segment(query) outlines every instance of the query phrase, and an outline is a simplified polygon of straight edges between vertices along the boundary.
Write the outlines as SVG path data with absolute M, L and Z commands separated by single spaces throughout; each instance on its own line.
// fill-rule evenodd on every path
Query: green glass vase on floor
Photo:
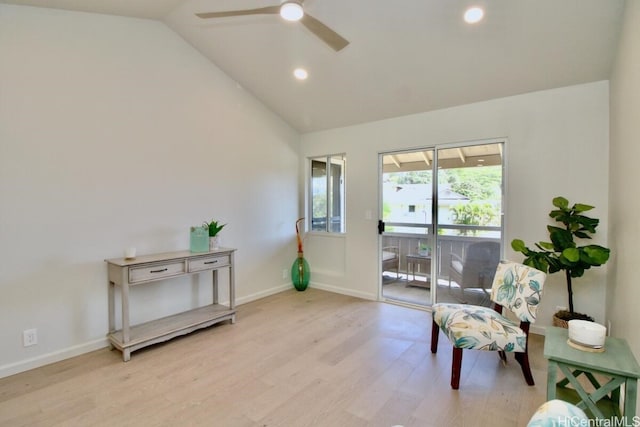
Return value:
M 298 252 L 298 256 L 294 262 L 291 269 L 291 278 L 294 286 L 296 290 L 300 291 L 304 291 L 308 286 L 310 279 L 310 269 L 309 265 L 307 261 L 304 257 L 303 252 Z

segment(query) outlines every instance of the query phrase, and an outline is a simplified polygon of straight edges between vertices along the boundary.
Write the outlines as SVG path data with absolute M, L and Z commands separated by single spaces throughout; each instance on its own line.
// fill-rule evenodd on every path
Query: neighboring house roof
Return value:
M 418 205 L 431 204 L 432 198 L 432 184 L 403 184 L 385 183 L 383 186 L 383 198 L 384 202 L 392 204 L 399 204 Z M 438 188 L 438 198 L 440 202 L 444 202 L 448 204 L 452 202 L 468 201 L 468 198 L 456 192 L 452 191 L 449 184 L 441 184 Z

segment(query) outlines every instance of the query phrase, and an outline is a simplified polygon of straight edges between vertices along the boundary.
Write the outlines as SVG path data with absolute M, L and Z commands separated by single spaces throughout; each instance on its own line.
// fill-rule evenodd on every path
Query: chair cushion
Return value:
M 526 335 L 517 323 L 503 316 L 491 308 L 471 305 L 439 303 L 433 305 L 433 319 L 449 339 L 454 347 L 468 349 L 495 351 L 500 350 L 508 352 L 526 352 Z
M 387 251 L 383 251 L 382 254 L 382 260 L 385 261 L 397 258 L 397 254 L 395 252 Z
M 454 260 L 451 262 L 451 266 L 457 273 L 462 274 L 463 270 L 463 266 L 461 262 L 456 260 Z

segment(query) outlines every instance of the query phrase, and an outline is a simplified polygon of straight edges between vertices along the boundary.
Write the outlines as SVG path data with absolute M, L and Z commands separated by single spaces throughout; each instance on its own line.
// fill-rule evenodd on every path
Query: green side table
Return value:
M 640 376 L 640 368 L 626 341 L 619 338 L 607 337 L 605 343 L 605 351 L 601 353 L 582 351 L 567 345 L 568 329 L 548 327 L 545 334 L 544 357 L 548 359 L 547 390 L 547 400 L 558 398 L 572 403 L 591 414 L 592 418 L 601 419 L 622 418 L 631 423 L 636 414 L 637 381 Z M 594 388 L 593 392 L 587 392 L 577 378 L 583 374 Z M 620 389 L 623 384 L 625 392 L 620 412 Z M 557 381 L 558 369 L 564 375 L 564 379 Z M 601 385 L 596 376 L 608 378 Z

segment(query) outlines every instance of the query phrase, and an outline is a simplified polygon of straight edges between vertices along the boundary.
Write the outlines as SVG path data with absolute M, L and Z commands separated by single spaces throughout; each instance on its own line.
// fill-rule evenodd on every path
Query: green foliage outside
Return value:
M 327 203 L 326 192 L 324 193 L 313 194 L 312 201 L 312 208 L 313 218 L 322 218 L 326 217 L 327 213 Z
M 385 174 L 388 176 L 388 182 L 395 184 L 430 184 L 432 181 L 432 175 L 430 170 L 424 170 L 420 171 L 397 172 Z
M 454 224 L 467 225 L 473 225 L 484 226 L 491 225 L 498 216 L 495 208 L 492 204 L 484 202 L 470 202 L 470 203 L 455 205 L 451 208 L 453 220 Z M 459 234 L 466 235 L 471 231 L 474 236 L 478 234 L 478 230 L 465 230 L 460 230 Z
M 469 199 L 468 203 L 451 206 L 453 224 L 482 226 L 499 225 L 500 216 L 499 215 L 501 200 L 502 166 L 487 166 L 485 167 L 472 167 L 448 169 L 439 169 L 438 174 L 439 183 L 448 184 L 452 191 Z M 386 174 L 385 181 L 396 185 L 409 184 L 432 184 L 432 170 L 423 170 L 421 171 L 395 172 Z M 383 218 L 387 218 L 392 213 L 392 206 L 383 206 Z M 469 230 L 460 230 L 458 235 L 467 235 Z M 473 232 L 474 236 L 478 234 L 477 230 Z
M 439 182 L 447 182 L 450 186 L 451 190 L 466 197 L 472 201 L 501 201 L 501 195 L 502 169 L 500 166 L 488 166 L 486 167 L 456 168 L 454 169 L 443 169 L 439 171 Z
M 452 191 L 464 196 L 470 200 L 468 203 L 451 206 L 453 224 L 480 226 L 499 225 L 499 208 L 501 201 L 502 168 L 498 166 L 484 167 L 445 169 L 439 170 L 439 182 L 445 182 L 449 184 Z M 458 235 L 468 235 L 470 230 L 459 230 Z M 475 230 L 471 233 L 476 236 L 479 232 Z

